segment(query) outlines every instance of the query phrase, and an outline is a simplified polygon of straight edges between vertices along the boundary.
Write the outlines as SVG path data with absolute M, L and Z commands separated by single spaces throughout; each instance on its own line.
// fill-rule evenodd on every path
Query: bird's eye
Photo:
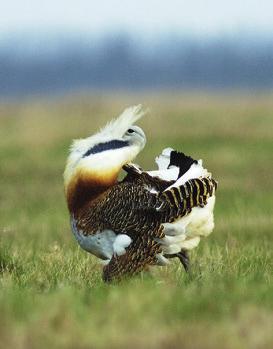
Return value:
M 128 129 L 128 131 L 126 132 L 130 133 L 134 133 L 134 130 L 132 129 Z

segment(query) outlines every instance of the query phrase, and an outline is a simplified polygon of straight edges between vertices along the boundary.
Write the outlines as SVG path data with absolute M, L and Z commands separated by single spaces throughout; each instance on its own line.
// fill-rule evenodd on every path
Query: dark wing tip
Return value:
M 170 156 L 170 160 L 169 167 L 172 166 L 174 166 L 179 167 L 180 171 L 179 172 L 178 178 L 185 174 L 190 168 L 192 164 L 196 163 L 197 165 L 198 161 L 187 155 L 182 152 L 174 151 L 172 151 Z

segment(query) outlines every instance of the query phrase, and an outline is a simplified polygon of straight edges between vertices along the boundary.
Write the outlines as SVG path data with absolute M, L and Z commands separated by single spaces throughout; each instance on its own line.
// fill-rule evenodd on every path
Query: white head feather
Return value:
M 70 152 L 64 174 L 65 184 L 66 187 L 74 173 L 76 168 L 80 167 L 83 168 L 91 168 L 97 170 L 103 170 L 100 166 L 107 166 L 116 165 L 120 162 L 124 162 L 127 158 L 130 162 L 144 146 L 146 140 L 144 132 L 138 127 L 134 125 L 134 130 L 142 137 L 141 144 L 136 144 L 129 147 L 130 149 L 125 150 L 125 148 L 105 151 L 103 153 L 95 154 L 89 157 L 83 158 L 84 154 L 93 147 L 98 144 L 108 142 L 112 140 L 123 140 L 127 130 L 138 120 L 145 115 L 146 111 L 143 110 L 141 105 L 138 105 L 127 108 L 118 118 L 111 121 L 96 134 L 84 139 L 78 139 L 74 140 L 70 148 Z
M 136 106 L 132 106 L 127 108 L 123 112 L 118 118 L 114 119 L 107 123 L 105 127 L 101 128 L 99 132 L 89 137 L 82 139 L 75 139 L 72 144 L 70 148 L 70 154 L 74 152 L 83 153 L 87 151 L 90 147 L 99 143 L 104 142 L 115 139 L 121 139 L 127 130 L 138 120 L 143 117 L 147 113 L 142 109 L 142 105 L 138 105 Z
M 111 120 L 106 126 L 101 129 L 99 134 L 104 135 L 111 134 L 113 138 L 118 138 L 123 136 L 130 126 L 134 125 L 136 121 L 143 117 L 146 113 L 147 112 L 143 109 L 141 104 L 138 105 L 129 107 L 123 111 L 123 113 L 116 119 Z

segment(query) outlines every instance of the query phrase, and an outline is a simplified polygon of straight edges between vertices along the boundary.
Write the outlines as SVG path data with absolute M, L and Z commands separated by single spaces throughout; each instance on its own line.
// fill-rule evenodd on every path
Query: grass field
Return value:
M 183 348 L 187 349 L 220 348 L 273 348 L 273 213 L 273 96 L 248 96 L 164 95 L 144 96 L 120 96 L 64 98 L 60 101 L 36 101 L 14 104 L 0 104 L 0 344 L 0 348 L 30 349 L 35 348 Z M 192 253 L 192 274 L 187 276 L 174 260 L 169 267 L 154 269 L 151 276 L 146 275 L 115 285 L 104 285 L 101 279 L 101 267 L 96 258 L 79 249 L 70 232 L 68 215 L 63 192 L 62 173 L 71 139 L 91 134 L 108 119 L 119 114 L 125 106 L 140 102 L 150 107 L 150 115 L 140 122 L 148 137 L 147 145 L 136 161 L 145 168 L 153 168 L 154 157 L 166 146 L 172 146 L 203 160 L 219 182 L 215 215 L 216 226 L 213 235 L 201 242 L 199 248 Z

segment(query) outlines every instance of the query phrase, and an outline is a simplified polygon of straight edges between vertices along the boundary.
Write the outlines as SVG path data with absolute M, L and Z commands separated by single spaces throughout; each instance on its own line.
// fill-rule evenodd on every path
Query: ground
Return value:
M 272 95 L 247 95 L 213 96 L 202 94 L 145 95 L 64 97 L 57 100 L 36 100 L 0 104 L 0 348 L 158 348 L 223 348 L 273 348 L 273 267 L 272 263 L 273 217 L 273 108 Z M 101 267 L 97 259 L 79 248 L 70 231 L 68 214 L 64 198 L 62 176 L 69 145 L 72 139 L 89 135 L 113 116 L 118 115 L 126 106 L 141 102 L 150 109 L 150 114 L 139 123 L 146 132 L 148 140 L 146 147 L 136 161 L 145 168 L 152 168 L 155 156 L 166 146 L 171 146 L 202 160 L 219 182 L 215 214 L 216 229 L 209 238 L 201 241 L 199 248 L 191 254 L 192 268 L 187 276 L 177 261 L 173 261 L 169 267 L 154 269 L 151 275 L 144 275 L 117 285 L 104 285 L 101 279 Z

